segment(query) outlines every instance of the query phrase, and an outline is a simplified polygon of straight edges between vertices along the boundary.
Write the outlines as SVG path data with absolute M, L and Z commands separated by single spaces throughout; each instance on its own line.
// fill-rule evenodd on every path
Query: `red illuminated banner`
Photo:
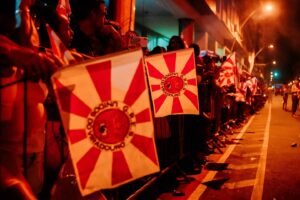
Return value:
M 197 83 L 195 63 L 194 53 L 193 49 L 185 49 L 182 50 L 150 56 L 145 58 L 148 76 L 152 99 L 152 103 L 154 108 L 154 113 L 156 117 L 161 117 L 169 115 L 186 114 L 199 114 L 198 96 L 197 87 Z
M 216 84 L 220 87 L 235 85 L 236 89 L 238 85 L 238 75 L 236 63 L 236 57 L 234 52 L 232 55 L 228 57 L 226 61 L 222 64 L 221 69 L 221 73 L 220 71 L 219 77 L 216 81 Z
M 53 83 L 65 131 L 67 133 L 71 157 L 75 171 L 79 187 L 82 194 L 86 195 L 101 189 L 113 188 L 149 174 L 154 173 L 159 171 L 159 166 L 154 139 L 154 134 L 149 99 L 141 50 L 136 50 L 125 53 L 117 54 L 106 57 L 102 57 L 79 64 L 68 67 L 56 73 L 52 78 Z

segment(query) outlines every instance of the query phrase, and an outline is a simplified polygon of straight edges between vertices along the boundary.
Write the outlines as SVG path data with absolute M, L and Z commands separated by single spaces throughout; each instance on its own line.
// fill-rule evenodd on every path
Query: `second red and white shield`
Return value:
M 199 114 L 198 95 L 194 53 L 193 49 L 186 49 L 147 57 L 145 59 L 148 75 L 149 82 L 154 110 L 155 117 L 161 117 L 169 115 L 186 114 Z
M 220 87 L 235 85 L 236 89 L 238 85 L 238 75 L 236 63 L 235 53 L 234 53 L 228 57 L 226 61 L 222 64 L 221 68 L 222 70 L 219 75 L 219 77 L 216 81 L 216 84 Z

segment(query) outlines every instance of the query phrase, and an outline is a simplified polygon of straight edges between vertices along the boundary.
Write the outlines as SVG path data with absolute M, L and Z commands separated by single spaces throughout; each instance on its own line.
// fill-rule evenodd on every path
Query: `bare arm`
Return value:
M 21 68 L 25 70 L 29 78 L 34 78 L 34 80 L 49 78 L 56 69 L 62 65 L 61 61 L 54 56 L 38 53 L 29 48 L 23 47 L 15 43 L 5 36 L 0 35 L 0 55 L 3 62 L 4 66 L 11 66 L 13 65 L 17 67 Z

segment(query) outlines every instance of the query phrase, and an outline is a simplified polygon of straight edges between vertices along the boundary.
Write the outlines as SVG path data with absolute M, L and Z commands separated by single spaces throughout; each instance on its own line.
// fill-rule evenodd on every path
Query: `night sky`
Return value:
M 300 0 L 279 0 L 274 2 L 278 13 L 274 19 L 270 19 L 269 22 L 272 28 L 270 30 L 273 35 L 275 48 L 273 53 L 269 53 L 269 59 L 273 59 L 277 61 L 277 65 L 273 66 L 273 70 L 278 70 L 280 73 L 280 81 L 288 81 L 292 80 L 296 76 L 300 76 Z

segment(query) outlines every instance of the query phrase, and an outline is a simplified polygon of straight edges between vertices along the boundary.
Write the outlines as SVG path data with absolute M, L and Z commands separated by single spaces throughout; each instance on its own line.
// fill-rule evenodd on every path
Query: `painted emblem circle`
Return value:
M 122 111 L 118 109 L 106 109 L 98 114 L 94 121 L 93 127 L 94 133 L 97 138 L 100 141 L 108 144 L 112 144 L 124 141 L 124 139 L 128 133 L 129 131 L 130 125 L 130 121 L 127 115 Z
M 170 73 L 163 78 L 161 82 L 161 87 L 164 93 L 169 96 L 179 96 L 181 91 L 185 89 L 186 81 L 183 76 L 183 75 L 178 76 L 180 75 L 177 73 Z
M 93 144 L 97 147 L 104 150 L 109 150 L 114 151 L 125 147 L 125 145 L 129 143 L 133 135 L 136 125 L 136 120 L 135 115 L 131 108 L 123 102 L 115 101 L 107 101 L 101 103 L 93 109 L 93 111 L 89 114 L 86 127 L 86 131 L 87 135 Z

